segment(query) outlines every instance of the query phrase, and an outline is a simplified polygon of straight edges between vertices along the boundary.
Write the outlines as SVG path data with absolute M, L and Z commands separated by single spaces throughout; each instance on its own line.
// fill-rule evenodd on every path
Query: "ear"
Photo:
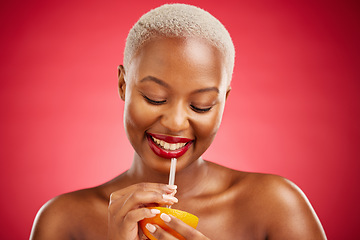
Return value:
M 231 86 L 228 86 L 227 93 L 226 91 L 226 96 L 225 100 L 227 100 L 228 97 L 231 90 Z
M 126 84 L 125 79 L 125 70 L 123 66 L 124 65 L 120 65 L 119 67 L 118 65 L 118 89 L 120 98 L 125 101 Z

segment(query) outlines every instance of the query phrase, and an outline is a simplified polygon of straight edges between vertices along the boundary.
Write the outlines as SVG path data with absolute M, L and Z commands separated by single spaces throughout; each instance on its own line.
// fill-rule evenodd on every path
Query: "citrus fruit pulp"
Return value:
M 160 217 L 161 213 L 164 213 L 170 215 L 171 215 L 181 220 L 185 223 L 194 228 L 196 228 L 199 218 L 194 215 L 187 212 L 176 209 L 172 209 L 163 207 L 150 207 L 150 209 L 157 209 L 161 211 L 162 212 L 151 218 L 146 218 L 140 221 L 139 223 L 140 227 L 145 235 L 147 237 L 151 240 L 157 240 L 156 238 L 152 236 L 150 232 L 145 227 L 147 223 L 149 223 L 157 225 L 163 229 L 179 239 L 184 240 L 186 239 L 183 237 L 178 233 L 174 230 L 167 226 L 167 225 Z

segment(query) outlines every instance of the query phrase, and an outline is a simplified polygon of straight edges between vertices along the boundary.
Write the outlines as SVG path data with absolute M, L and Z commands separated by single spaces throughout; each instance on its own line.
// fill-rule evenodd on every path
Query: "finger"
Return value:
M 123 206 L 121 207 L 120 212 L 122 212 L 126 213 L 130 211 L 140 207 L 147 204 L 156 203 L 162 205 L 173 205 L 173 204 L 178 202 L 178 199 L 170 195 L 164 194 L 154 191 L 136 191 L 125 201 Z
M 176 188 L 172 193 L 171 193 L 168 195 L 174 196 L 175 196 L 175 195 L 177 192 Z
M 143 229 L 139 227 L 138 229 L 139 235 L 141 240 L 149 240 L 147 236 L 146 236 L 142 230 Z
M 123 225 L 124 223 L 125 228 L 130 230 L 133 229 L 134 225 L 138 223 L 138 221 L 148 218 L 154 217 L 161 212 L 157 209 L 140 208 L 131 211 L 127 213 L 123 220 Z
M 169 194 L 171 193 L 178 188 L 177 187 L 176 185 L 168 185 L 160 183 L 150 183 L 144 182 L 146 183 L 140 183 L 133 185 L 133 191 L 138 190 L 150 191 L 149 190 L 164 192 L 162 193 Z
M 179 219 L 171 215 L 170 215 L 163 213 L 160 216 L 160 217 L 166 224 L 177 232 L 181 235 L 186 239 L 207 239 L 204 235 L 192 227 L 188 225 Z
M 157 239 L 160 240 L 177 240 L 177 238 L 172 235 L 164 230 L 162 228 L 157 225 L 154 225 L 149 223 L 145 226 L 149 232 Z
M 138 183 L 140 184 L 135 184 L 117 191 L 113 192 L 110 196 L 110 202 L 116 200 L 125 196 L 131 195 L 133 192 L 141 190 L 146 191 L 156 191 L 163 194 L 172 194 L 176 192 L 177 186 L 175 185 L 169 185 L 158 183 Z
M 110 196 L 109 209 L 110 213 L 117 214 L 124 206 L 125 202 L 130 201 L 131 202 L 134 198 L 138 200 L 131 205 L 125 208 L 126 212 L 132 209 L 134 209 L 151 201 L 157 202 L 156 200 L 160 199 L 159 204 L 169 204 L 171 205 L 177 200 L 171 199 L 170 200 L 165 197 L 165 201 L 159 197 L 146 200 L 146 195 L 143 196 L 143 198 L 140 198 L 138 193 L 133 196 L 134 192 L 139 192 L 144 191 L 148 192 L 150 191 L 157 192 L 162 195 L 167 194 L 174 195 L 177 187 L 175 185 L 169 186 L 164 184 L 154 183 L 139 183 L 141 184 L 136 184 L 126 188 L 113 192 Z M 146 201 L 142 203 L 141 201 Z

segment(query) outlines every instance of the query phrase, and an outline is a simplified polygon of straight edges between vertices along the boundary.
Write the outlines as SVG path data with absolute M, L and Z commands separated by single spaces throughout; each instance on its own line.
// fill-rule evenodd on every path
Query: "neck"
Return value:
M 206 183 L 206 179 L 208 168 L 208 163 L 200 157 L 189 165 L 182 169 L 177 169 L 175 177 L 175 183 L 178 187 L 177 197 L 182 197 L 193 196 L 199 194 L 203 189 L 202 185 Z M 135 154 L 134 158 L 131 168 L 127 171 L 127 175 L 133 183 L 146 182 L 151 182 L 162 183 L 167 184 L 169 180 L 169 173 L 160 172 L 149 167 L 145 165 L 139 156 Z

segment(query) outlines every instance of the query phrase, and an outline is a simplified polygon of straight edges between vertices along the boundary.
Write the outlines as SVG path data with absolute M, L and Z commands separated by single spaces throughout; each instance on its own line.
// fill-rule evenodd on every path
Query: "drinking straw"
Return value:
M 171 158 L 170 174 L 169 175 L 169 185 L 174 185 L 175 179 L 176 166 L 177 160 L 176 158 Z
M 171 158 L 170 174 L 169 175 L 169 183 L 167 184 L 172 185 L 174 185 L 175 181 L 175 177 L 176 167 L 177 159 L 175 158 Z M 169 208 L 171 208 L 171 206 L 166 206 Z

